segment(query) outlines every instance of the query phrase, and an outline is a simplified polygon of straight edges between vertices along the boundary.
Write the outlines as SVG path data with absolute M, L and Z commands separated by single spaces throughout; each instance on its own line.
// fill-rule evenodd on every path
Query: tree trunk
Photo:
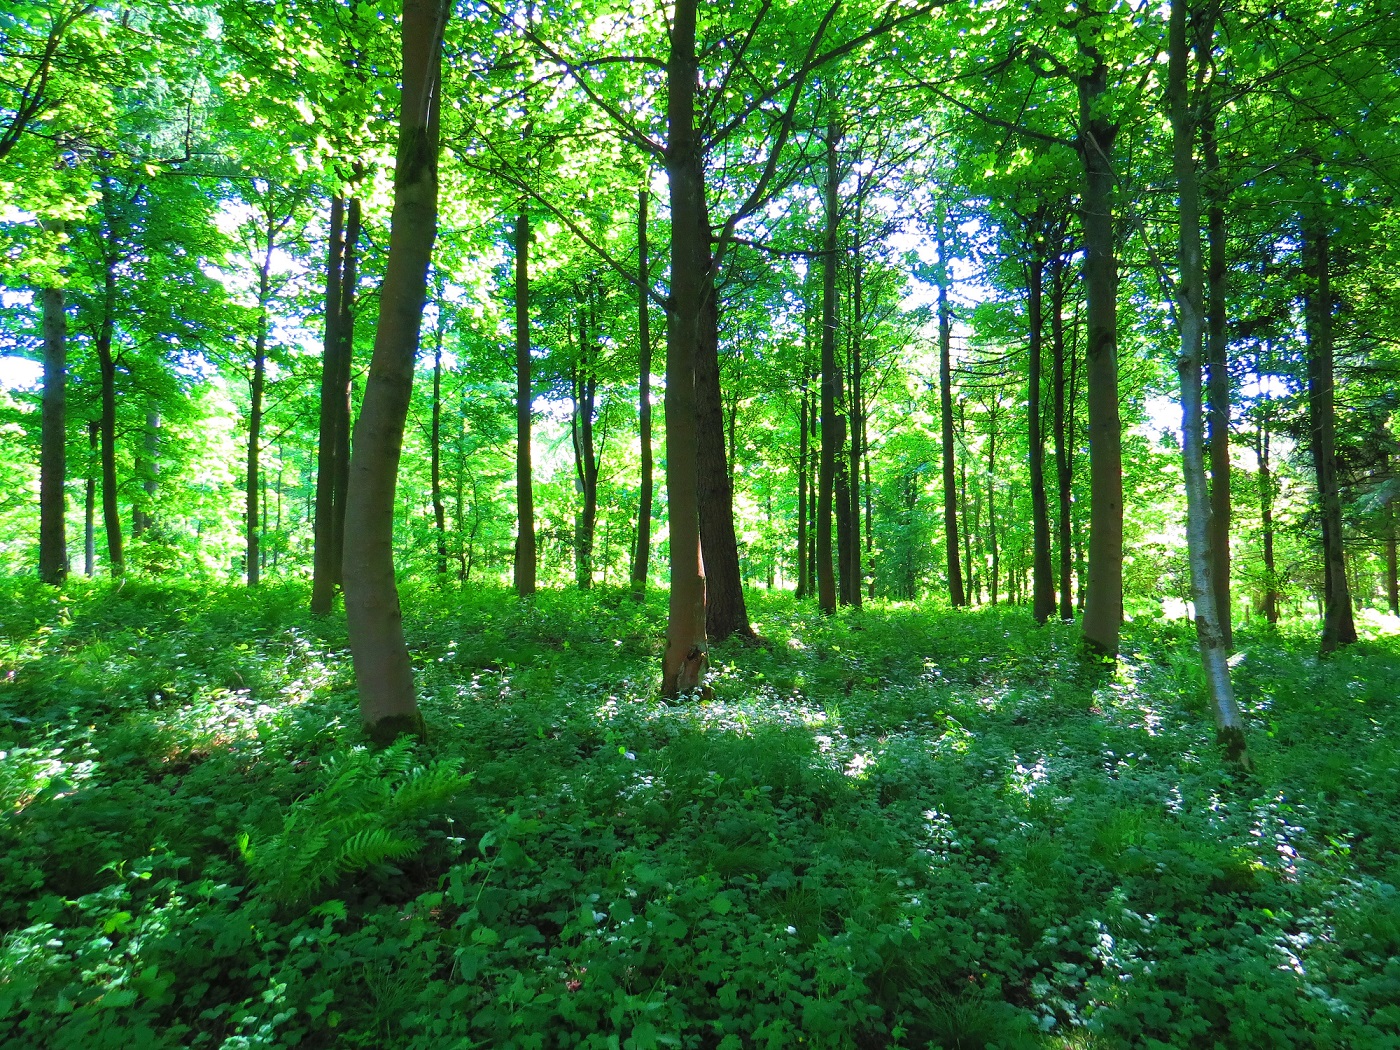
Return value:
M 380 294 L 380 315 L 362 409 L 355 425 L 346 508 L 344 578 L 348 630 L 363 723 L 376 742 L 388 743 L 402 733 L 423 734 L 424 724 L 417 705 L 394 573 L 392 541 L 397 475 L 425 301 L 427 273 L 436 233 L 438 132 L 437 105 L 443 31 L 448 9 L 444 0 L 405 0 L 402 25 L 403 85 L 388 261 Z
M 101 388 L 101 450 L 103 523 L 106 531 L 110 573 L 114 578 L 124 576 L 124 556 L 118 504 L 115 453 L 115 424 L 116 410 L 115 367 L 112 346 L 116 300 L 115 259 L 107 258 L 104 274 L 103 312 L 97 342 Z
M 342 350 L 337 357 L 335 461 L 332 528 L 332 550 L 335 585 L 342 586 L 345 548 L 345 528 L 348 500 L 351 446 L 352 390 L 351 376 L 353 370 L 357 300 L 358 242 L 361 229 L 361 201 L 356 197 L 351 197 L 347 205 L 340 299 L 340 320 L 337 328 Z
M 517 535 L 514 554 L 513 576 L 516 593 L 523 597 L 534 594 L 537 584 L 538 551 L 533 499 L 532 454 L 532 363 L 530 351 L 529 310 L 529 274 L 528 267 L 530 226 L 528 214 L 522 211 L 517 219 L 515 230 L 515 325 L 516 351 L 516 420 L 517 424 L 516 463 Z
M 1063 313 L 1066 260 L 1057 247 L 1057 253 L 1051 265 L 1051 322 L 1053 369 L 1053 418 L 1058 507 L 1057 530 L 1059 561 L 1059 618 L 1064 621 L 1072 621 L 1074 616 L 1071 588 L 1072 584 L 1072 474 L 1073 454 L 1070 431 L 1067 425 L 1067 392 Z
M 1042 433 L 1041 372 L 1043 333 L 1042 287 L 1044 270 L 1043 249 L 1037 248 L 1033 253 L 1027 270 L 1029 298 L 1029 342 L 1028 415 L 1029 459 L 1033 528 L 1033 564 L 1032 568 L 1033 614 L 1038 623 L 1045 623 L 1055 611 L 1055 599 L 1047 496 L 1044 477 L 1044 442 Z
M 1391 616 L 1400 616 L 1400 574 L 1397 570 L 1397 530 L 1393 507 L 1388 516 L 1386 539 L 1386 577 L 1388 608 Z
M 942 451 L 943 510 L 947 570 L 950 601 L 954 608 L 968 605 L 959 559 L 958 514 L 951 378 L 951 312 L 949 302 L 949 274 L 945 228 L 946 218 L 941 203 L 938 207 L 936 236 L 938 252 L 939 377 Z
M 1081 134 L 1079 146 L 1085 177 L 1082 216 L 1085 244 L 1085 272 L 1088 307 L 1087 383 L 1088 387 L 1090 464 L 1090 528 L 1087 591 L 1081 628 L 1088 651 L 1110 661 L 1116 660 L 1122 615 L 1122 563 L 1123 529 L 1122 465 L 1116 351 L 1116 302 L 1117 280 L 1112 209 L 1114 174 L 1110 155 L 1118 128 L 1099 115 L 1106 88 L 1107 66 L 1095 48 L 1085 45 L 1084 55 L 1093 65 L 1078 83 Z
M 1207 374 L 1207 408 L 1211 512 L 1210 520 L 1212 571 L 1221 631 L 1226 650 L 1233 648 L 1232 611 L 1230 576 L 1231 556 L 1230 545 L 1231 527 L 1230 384 L 1228 365 L 1226 278 L 1227 230 L 1213 115 L 1202 123 L 1202 142 L 1208 193 L 1207 220 L 1208 256 L 1206 305 L 1207 323 L 1206 354 Z
M 66 441 L 65 397 L 66 377 L 66 317 L 63 291 L 59 288 L 47 288 L 40 291 L 44 345 L 41 428 L 39 564 L 40 578 L 46 583 L 59 587 L 66 578 L 68 570 L 65 521 Z
M 808 468 L 810 446 L 809 437 L 809 387 L 806 363 L 804 361 L 799 406 L 799 441 L 797 507 L 797 579 L 795 597 L 800 600 L 809 594 L 809 563 L 807 557 L 808 538 L 807 534 Z
M 706 580 L 700 552 L 695 371 L 702 338 L 701 327 L 706 283 L 713 296 L 713 281 L 708 279 L 710 261 L 708 236 L 701 236 L 706 214 L 702 143 L 693 128 L 698 67 L 695 53 L 697 0 L 676 0 L 672 18 L 667 75 L 668 96 L 667 107 L 668 139 L 665 161 L 669 184 L 672 227 L 670 318 L 667 331 L 666 436 L 666 475 L 669 515 L 670 591 L 666 649 L 663 659 L 662 695 L 671 699 L 702 689 L 708 661 L 708 644 L 705 632 Z
M 591 589 L 593 581 L 593 558 L 596 523 L 598 463 L 593 433 L 597 382 L 591 320 L 591 295 L 585 292 L 580 305 L 578 359 L 572 373 L 572 401 L 571 436 L 575 456 L 576 476 L 582 503 L 575 525 L 575 562 L 576 584 L 581 590 Z
M 998 605 L 999 592 L 1000 555 L 996 527 L 995 489 L 996 485 L 996 462 L 997 414 L 994 409 L 989 415 L 987 488 L 987 505 L 988 537 L 991 561 L 990 568 L 989 595 L 992 606 Z
M 1324 564 L 1324 619 L 1320 650 L 1325 655 L 1357 640 L 1346 573 L 1343 549 L 1341 497 L 1335 454 L 1335 419 L 1332 320 L 1333 301 L 1330 289 L 1330 236 L 1323 222 L 1311 218 L 1303 223 L 1303 264 L 1306 277 L 1305 308 L 1308 349 L 1308 399 L 1312 448 L 1322 525 L 1321 533 Z
M 821 337 L 821 401 L 820 414 L 821 440 L 816 527 L 816 566 L 819 609 L 828 614 L 835 612 L 837 600 L 837 584 L 832 556 L 832 515 L 840 432 L 837 416 L 840 377 L 835 356 L 837 313 L 836 297 L 839 169 L 837 152 L 840 136 L 839 130 L 833 122 L 827 129 L 825 190 L 826 226 L 823 249 L 823 315 Z
M 440 577 L 446 577 L 448 552 L 446 525 L 446 515 L 441 483 L 441 392 L 444 296 L 439 295 L 437 321 L 435 328 L 433 381 L 430 442 L 431 446 L 430 477 L 431 499 L 437 536 L 437 572 Z
M 338 408 L 344 396 L 338 396 L 339 356 L 343 349 L 339 334 L 341 287 L 343 275 L 343 242 L 344 198 L 338 195 L 332 197 L 329 225 L 329 241 L 324 302 L 325 313 L 322 368 L 321 372 L 313 542 L 313 578 L 310 608 L 313 613 L 323 615 L 331 612 L 337 575 L 333 536 Z
M 702 302 L 694 384 L 697 415 L 698 446 L 697 475 L 701 547 L 707 583 L 706 632 L 711 641 L 722 641 L 734 634 L 752 638 L 743 589 L 733 510 L 733 487 L 725 445 L 726 436 L 719 368 L 717 295 L 709 249 L 710 232 L 708 212 L 703 203 L 697 237 L 703 251 Z
M 652 352 L 649 313 L 649 295 L 651 286 L 647 220 L 649 191 L 644 187 L 639 190 L 638 229 L 638 300 L 639 390 L 638 394 L 640 461 L 639 502 L 636 541 L 630 579 L 633 591 L 640 598 L 645 592 L 647 582 L 651 541 L 651 522 L 654 493 L 650 381 L 652 362 Z
M 133 502 L 133 538 L 143 533 L 154 525 L 153 511 L 159 470 L 158 456 L 160 417 L 158 412 L 152 408 L 146 412 L 143 439 L 136 473 L 141 482 L 142 499 Z
M 1178 192 L 1178 275 L 1175 304 L 1180 340 L 1178 367 L 1183 415 L 1182 434 L 1183 471 L 1187 500 L 1187 542 L 1197 638 L 1218 738 L 1229 761 L 1248 765 L 1242 718 L 1234 696 L 1214 585 L 1210 544 L 1210 509 L 1205 470 L 1202 380 L 1203 333 L 1202 286 L 1203 273 L 1199 195 L 1194 151 L 1195 125 L 1189 112 L 1186 28 L 1186 0 L 1172 0 L 1170 18 L 1169 100 L 1173 139 L 1173 166 Z
M 90 579 L 95 575 L 95 552 L 96 468 L 98 468 L 100 423 L 89 421 L 89 463 L 86 473 L 84 527 L 84 575 Z
M 1277 625 L 1279 615 L 1277 579 L 1274 550 L 1273 495 L 1274 486 L 1270 464 L 1270 434 L 1268 409 L 1266 404 L 1262 407 L 1257 436 L 1256 450 L 1259 464 L 1259 486 L 1263 555 L 1265 571 L 1265 587 L 1262 606 L 1266 621 L 1271 625 Z
M 861 255 L 858 242 L 854 247 L 851 262 L 852 306 L 849 326 L 850 338 L 850 396 L 849 403 L 850 437 L 848 475 L 849 493 L 849 603 L 858 608 L 863 604 L 863 582 L 861 540 L 861 487 L 860 468 L 863 456 L 864 426 L 861 375 L 861 343 L 863 332 L 863 279 Z M 859 211 L 855 225 L 859 231 Z
M 270 215 L 265 253 L 259 274 L 258 297 L 258 315 L 250 393 L 249 433 L 246 464 L 245 525 L 246 546 L 245 563 L 247 586 L 252 587 L 259 585 L 261 568 L 259 506 L 260 448 L 266 364 L 271 265 L 275 239 Z

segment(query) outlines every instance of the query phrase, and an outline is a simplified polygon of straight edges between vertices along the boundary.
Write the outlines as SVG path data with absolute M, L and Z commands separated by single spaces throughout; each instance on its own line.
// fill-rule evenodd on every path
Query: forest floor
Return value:
M 0 580 L 0 1046 L 17 1048 L 334 1047 L 1069 1047 L 1400 1047 L 1400 639 L 1381 633 L 1322 663 L 1311 627 L 1240 631 L 1236 681 L 1249 721 L 1254 774 L 1232 774 L 1215 750 L 1191 633 L 1183 623 L 1132 622 L 1116 673 L 1085 667 L 1073 624 L 1036 628 L 1025 610 L 945 611 L 879 606 L 826 619 L 789 598 L 752 596 L 761 644 L 716 647 L 712 699 L 667 706 L 656 698 L 665 595 L 639 605 L 620 592 L 543 593 L 527 605 L 500 591 L 410 591 L 403 602 L 430 742 L 371 752 L 359 737 L 342 617 L 311 618 L 304 589 L 75 584 L 63 593 Z

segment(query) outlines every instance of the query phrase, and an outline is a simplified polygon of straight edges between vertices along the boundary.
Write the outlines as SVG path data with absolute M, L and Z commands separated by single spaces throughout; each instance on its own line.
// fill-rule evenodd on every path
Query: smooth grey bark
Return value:
M 1173 168 L 1178 194 L 1178 272 L 1174 307 L 1181 342 L 1177 365 L 1183 410 L 1182 459 L 1187 503 L 1187 543 L 1198 646 L 1219 741 L 1229 761 L 1248 765 L 1243 721 L 1234 694 L 1212 571 L 1210 540 L 1210 507 L 1205 468 L 1202 374 L 1204 330 L 1200 199 L 1194 150 L 1196 126 L 1191 114 L 1187 78 L 1189 52 L 1186 36 L 1186 0 L 1172 0 L 1170 13 L 1168 90 L 1173 138 Z
M 534 594 L 537 584 L 538 552 L 533 497 L 532 441 L 532 367 L 529 319 L 529 262 L 530 222 L 528 214 L 522 210 L 516 221 L 514 236 L 515 257 L 514 262 L 516 376 L 516 487 L 517 531 L 514 553 L 513 577 L 516 593 L 523 597 Z
M 269 214 L 264 258 L 259 271 L 257 328 L 255 340 L 253 370 L 250 385 L 249 437 L 246 458 L 245 517 L 245 568 L 247 585 L 253 587 L 259 585 L 261 572 L 259 507 L 260 485 L 260 450 L 267 354 L 271 268 L 277 226 Z
M 1202 148 L 1208 201 L 1206 209 L 1208 253 L 1206 295 L 1207 434 L 1210 468 L 1212 574 L 1218 606 L 1218 617 L 1226 649 L 1233 648 L 1232 611 L 1230 574 L 1231 560 L 1230 542 L 1232 518 L 1230 436 L 1230 403 L 1231 395 L 1228 361 L 1226 281 L 1227 269 L 1227 229 L 1213 114 L 1201 120 Z
M 942 455 L 943 514 L 949 596 L 953 608 L 968 605 L 959 555 L 957 477 L 956 473 L 951 374 L 951 311 L 949 303 L 949 285 L 950 277 L 947 261 L 946 217 L 941 203 L 938 207 L 936 237 L 938 253 L 939 387 Z
M 1045 623 L 1056 610 L 1047 497 L 1044 475 L 1044 441 L 1042 431 L 1042 360 L 1044 320 L 1043 311 L 1043 282 L 1045 265 L 1042 246 L 1036 246 L 1027 267 L 1029 311 L 1028 438 L 1033 530 L 1032 584 L 1034 617 L 1038 623 Z
M 344 581 L 348 630 L 363 723 L 376 742 L 389 742 L 402 733 L 422 734 L 425 728 L 417 704 L 394 572 L 392 541 L 398 467 L 426 296 L 427 272 L 436 235 L 438 186 L 438 99 L 443 31 L 449 10 L 444 0 L 405 0 L 402 24 L 403 82 L 388 261 L 380 294 L 380 315 L 362 408 L 355 424 L 345 522 Z
M 66 478 L 66 406 L 65 399 L 67 364 L 67 324 L 63 289 L 52 287 L 40 291 L 44 345 L 41 419 L 39 573 L 43 582 L 56 586 L 63 584 L 68 572 L 65 519 L 66 501 L 64 489 Z
M 651 542 L 651 523 L 654 494 L 654 467 L 652 447 L 651 380 L 652 352 L 649 309 L 650 267 L 648 244 L 648 211 L 649 193 L 645 185 L 638 193 L 638 303 L 639 381 L 638 395 L 640 462 L 639 499 L 636 538 L 630 580 L 634 593 L 639 597 L 644 594 L 647 582 Z
M 1064 335 L 1065 256 L 1058 252 L 1051 263 L 1051 321 L 1054 452 L 1057 488 L 1057 539 L 1059 558 L 1059 618 L 1068 622 L 1074 619 L 1074 607 L 1072 599 L 1073 515 L 1072 484 L 1073 453 L 1071 439 L 1069 391 L 1066 373 L 1066 347 Z
M 343 256 L 344 198 L 337 193 L 331 200 L 324 303 L 325 318 L 319 408 L 316 484 L 313 529 L 313 577 L 310 607 L 313 613 L 325 614 L 332 610 L 336 576 L 333 535 L 334 498 L 336 469 L 337 406 L 344 400 L 337 397 L 338 357 L 342 350 L 339 332 Z
M 444 296 L 440 293 L 438 297 L 438 309 L 434 335 L 433 376 L 430 445 L 430 492 L 437 538 L 437 572 L 440 577 L 445 577 L 447 573 L 448 545 L 446 523 L 446 513 L 441 484 L 441 416 L 442 354 L 445 325 L 443 315 Z
M 840 176 L 837 153 L 840 137 L 839 130 L 834 123 L 828 126 L 826 140 L 826 173 L 824 195 L 826 222 L 823 246 L 823 300 L 821 337 L 820 452 L 816 528 L 816 571 L 819 609 L 828 614 L 835 612 L 837 601 L 837 583 L 832 554 L 832 515 L 840 430 L 837 413 L 840 379 L 835 354 L 837 316 L 836 285 L 839 212 L 838 192 Z

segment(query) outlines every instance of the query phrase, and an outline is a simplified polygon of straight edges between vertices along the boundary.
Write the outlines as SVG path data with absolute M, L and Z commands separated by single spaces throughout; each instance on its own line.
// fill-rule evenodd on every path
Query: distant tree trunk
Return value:
M 115 361 L 112 350 L 116 300 L 115 258 L 108 256 L 104 272 L 103 308 L 96 348 L 98 354 L 101 390 L 101 449 L 103 522 L 106 531 L 110 573 L 114 578 L 124 576 L 124 556 L 117 493 L 115 446 L 116 394 L 115 385 Z
M 1058 250 L 1051 264 L 1051 324 L 1053 367 L 1053 423 L 1058 505 L 1057 528 L 1059 563 L 1059 618 L 1070 622 L 1074 616 L 1071 588 L 1072 584 L 1072 473 L 1073 453 L 1067 421 L 1067 394 L 1063 308 L 1065 292 L 1066 257 Z
M 140 478 L 143 499 L 133 502 L 133 538 L 143 533 L 155 523 L 153 509 L 159 471 L 158 455 L 160 420 L 159 413 L 152 408 L 146 412 L 144 433 L 136 474 Z
M 651 286 L 647 219 L 649 192 L 645 186 L 638 193 L 638 286 L 639 389 L 638 393 L 640 460 L 639 503 L 636 542 L 630 579 L 633 591 L 640 598 L 645 592 L 647 582 L 651 541 L 651 521 L 654 493 L 650 381 L 652 362 L 652 352 L 649 313 L 649 297 Z
M 1226 650 L 1233 648 L 1232 611 L 1230 576 L 1231 557 L 1230 546 L 1231 527 L 1230 386 L 1226 324 L 1227 233 L 1214 119 L 1212 115 L 1202 121 L 1202 144 L 1208 191 L 1207 220 L 1208 256 L 1206 305 L 1207 321 L 1206 359 L 1207 369 L 1207 411 L 1211 488 L 1210 544 L 1212 573 L 1218 606 L 1218 617 Z
M 825 192 L 826 224 L 823 248 L 823 315 L 821 337 L 821 441 L 816 529 L 816 566 L 819 609 L 829 614 L 834 612 L 837 604 L 837 583 L 832 555 L 832 514 L 840 435 L 837 413 L 840 379 L 835 354 L 837 315 L 836 290 L 839 209 L 838 194 L 840 175 L 837 152 L 840 138 L 840 130 L 833 122 L 827 128 Z
M 1335 419 L 1332 320 L 1333 300 L 1330 288 L 1330 236 L 1322 221 L 1310 219 L 1303 224 L 1303 259 L 1305 275 L 1305 314 L 1308 348 L 1308 399 L 1312 449 L 1322 524 L 1321 534 L 1324 565 L 1324 621 L 1320 649 L 1324 655 L 1357 640 L 1345 567 L 1342 530 L 1341 496 L 1335 454 Z
M 946 219 L 941 203 L 938 207 L 936 237 L 939 257 L 938 270 L 939 372 L 942 454 L 943 509 L 946 557 L 950 602 L 955 608 L 968 605 L 959 560 L 958 519 L 951 374 L 951 312 L 949 302 L 949 275 L 945 229 Z
M 1400 574 L 1397 570 L 1397 530 L 1393 508 L 1389 513 L 1386 537 L 1387 590 L 1388 608 L 1391 616 L 1400 616 Z
M 989 416 L 987 487 L 987 505 L 988 537 L 991 561 L 990 570 L 989 594 L 991 605 L 998 605 L 999 592 L 1000 554 L 996 529 L 995 489 L 997 476 L 996 463 L 997 414 L 994 409 Z
M 1266 404 L 1262 409 L 1257 434 L 1256 452 L 1259 465 L 1259 496 L 1260 500 L 1263 555 L 1265 570 L 1265 587 L 1262 605 L 1266 620 L 1271 626 L 1278 623 L 1278 597 L 1274 547 L 1273 496 L 1274 483 L 1271 475 L 1270 458 L 1270 439 L 1269 416 Z
M 702 302 L 694 379 L 697 420 L 698 446 L 697 475 L 701 547 L 707 583 L 706 632 L 711 641 L 721 641 L 735 634 L 753 637 L 744 597 L 733 510 L 733 487 L 725 445 L 725 427 L 719 366 L 717 294 L 709 251 L 710 230 L 707 209 L 702 207 L 698 235 L 704 248 L 705 269 L 702 278 Z
M 95 573 L 95 550 L 96 471 L 98 467 L 100 423 L 96 422 L 89 422 L 89 462 L 86 473 L 85 493 L 84 540 L 84 575 L 90 579 Z
M 1087 591 L 1082 626 L 1083 638 L 1091 653 L 1115 661 L 1122 618 L 1122 572 L 1123 514 L 1121 437 L 1116 352 L 1116 307 L 1117 279 L 1112 208 L 1114 177 L 1111 153 L 1118 128 L 1102 116 L 1102 100 L 1107 88 L 1107 65 L 1094 45 L 1081 43 L 1083 57 L 1092 64 L 1078 81 L 1081 126 L 1079 149 L 1085 176 L 1082 212 L 1088 316 L 1087 380 L 1088 390 L 1090 465 L 1090 525 Z
M 591 589 L 593 581 L 593 560 L 597 507 L 598 458 L 595 450 L 594 429 L 597 381 L 593 341 L 596 337 L 591 325 L 591 292 L 584 292 L 580 303 L 578 359 L 571 377 L 573 409 L 571 420 L 571 437 L 575 458 L 577 486 L 582 502 L 575 524 L 575 569 L 576 585 L 582 590 Z
M 971 540 L 977 530 L 976 509 L 968 500 L 966 459 L 967 453 L 965 407 L 960 403 L 958 407 L 959 427 L 965 454 L 958 459 L 960 498 L 964 519 L 962 532 L 967 590 L 965 604 L 970 605 L 976 602 L 977 586 L 974 570 Z
M 1033 615 L 1038 623 L 1045 623 L 1055 611 L 1055 599 L 1047 496 L 1044 478 L 1044 441 L 1042 433 L 1041 370 L 1043 331 L 1042 287 L 1044 270 L 1043 249 L 1038 247 L 1033 253 L 1027 270 L 1029 299 L 1029 338 L 1028 417 L 1029 459 L 1033 528 Z
M 441 398 L 442 350 L 444 330 L 443 313 L 443 297 L 439 295 L 438 314 L 435 330 L 431 428 L 431 451 L 430 478 L 431 498 L 437 535 L 437 571 L 439 576 L 446 576 L 448 552 L 446 525 L 446 515 L 441 483 Z
M 68 572 L 65 523 L 66 439 L 65 391 L 66 383 L 66 317 L 63 289 L 52 287 L 40 291 L 44 345 L 41 423 L 39 574 L 45 583 L 60 587 Z
M 809 386 L 807 368 L 804 361 L 799 404 L 799 441 L 797 507 L 797 579 L 795 597 L 800 600 L 808 596 L 809 590 L 809 563 L 807 557 L 808 536 L 807 531 L 808 473 L 810 444 L 809 439 Z
M 670 589 L 666 650 L 663 659 L 662 695 L 671 699 L 702 688 L 709 657 L 705 630 L 706 580 L 700 552 L 695 371 L 702 338 L 701 326 L 705 295 L 713 295 L 708 231 L 704 229 L 706 210 L 702 143 L 694 128 L 698 65 L 695 51 L 697 0 L 676 0 L 672 14 L 667 76 L 667 114 L 668 136 L 665 161 L 669 184 L 672 222 L 671 309 L 667 332 L 666 435 L 666 477 L 669 513 Z
M 271 266 L 275 240 L 274 224 L 269 221 L 263 264 L 259 272 L 257 329 L 250 392 L 249 434 L 247 451 L 245 500 L 246 572 L 247 585 L 252 588 L 260 583 L 260 524 L 259 517 L 260 449 L 266 364 Z
M 538 552 L 533 499 L 532 442 L 532 363 L 530 351 L 529 308 L 529 276 L 528 265 L 530 234 L 529 215 L 522 210 L 517 219 L 515 229 L 515 320 L 516 355 L 516 476 L 517 536 L 515 544 L 513 574 L 515 591 L 522 597 L 532 595 L 537 587 Z
M 313 527 L 313 581 L 310 607 L 313 613 L 324 615 L 332 609 L 337 572 L 334 545 L 334 521 L 338 409 L 343 400 L 343 393 L 338 393 L 339 357 L 343 349 L 339 332 L 343 270 L 343 250 L 344 197 L 334 195 L 331 202 L 324 310 L 325 317 L 320 392 L 314 522 Z
M 423 734 L 425 727 L 417 706 L 394 574 L 392 541 L 397 475 L 425 301 L 427 273 L 436 233 L 437 206 L 438 106 L 442 37 L 448 10 L 445 0 L 405 0 L 402 19 L 403 85 L 389 252 L 381 291 L 379 323 L 362 408 L 355 426 L 346 509 L 344 577 L 348 630 L 363 723 L 376 742 L 389 743 L 401 733 Z
M 850 324 L 850 390 L 849 415 L 850 423 L 849 472 L 849 602 L 856 607 L 861 607 L 863 595 L 863 580 L 861 546 L 861 486 L 860 469 L 863 456 L 864 428 L 861 375 L 861 345 L 863 334 L 863 275 L 859 242 L 854 245 L 851 263 L 852 306 Z M 858 210 L 856 223 L 858 229 L 860 220 Z
M 1229 761 L 1247 763 L 1243 721 L 1234 696 L 1214 585 L 1210 541 L 1210 509 L 1205 470 L 1202 379 L 1203 336 L 1201 218 L 1194 146 L 1196 125 L 1189 110 L 1186 17 L 1187 0 L 1172 0 L 1170 13 L 1168 90 L 1173 138 L 1173 166 L 1178 192 L 1178 274 L 1175 305 L 1180 341 L 1178 364 L 1183 415 L 1182 434 L 1183 473 L 1187 500 L 1187 542 L 1197 638 L 1218 738 Z
M 332 550 L 335 585 L 340 586 L 343 581 L 345 534 L 351 452 L 352 376 L 354 356 L 357 301 L 358 245 L 361 228 L 361 201 L 353 196 L 347 203 L 339 322 L 337 329 L 342 348 L 337 357 L 336 395 L 337 399 L 332 529 Z

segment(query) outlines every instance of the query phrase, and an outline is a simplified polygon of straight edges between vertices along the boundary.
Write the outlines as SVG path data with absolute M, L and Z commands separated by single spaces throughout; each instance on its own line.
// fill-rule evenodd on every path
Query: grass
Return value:
M 430 742 L 370 753 L 359 738 L 343 621 L 306 615 L 304 590 L 75 585 L 61 595 L 15 579 L 0 584 L 0 927 L 0 1045 L 8 1047 L 899 1047 L 1400 1047 L 1400 760 L 1392 708 L 1400 691 L 1400 647 L 1381 636 L 1323 663 L 1306 628 L 1239 633 L 1238 680 L 1257 771 L 1240 778 L 1216 755 L 1191 638 L 1182 624 L 1131 623 L 1117 674 L 1105 678 L 1080 664 L 1073 625 L 1034 626 L 1023 610 L 939 611 L 892 605 L 826 619 L 787 598 L 753 596 L 762 643 L 716 648 L 712 701 L 668 706 L 655 697 L 665 596 L 639 605 L 620 592 L 544 593 L 525 604 L 502 592 L 421 590 L 407 596 L 408 629 Z

